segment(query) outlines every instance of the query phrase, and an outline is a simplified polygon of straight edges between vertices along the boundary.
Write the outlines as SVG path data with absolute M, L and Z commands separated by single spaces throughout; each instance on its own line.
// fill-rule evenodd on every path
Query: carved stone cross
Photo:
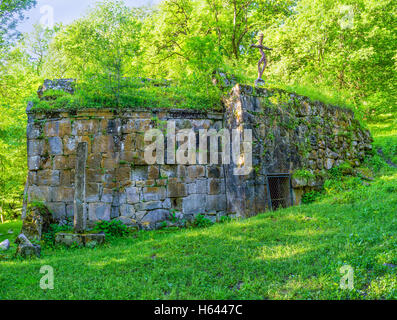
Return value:
M 274 50 L 271 48 L 269 48 L 265 46 L 263 46 L 263 41 L 264 35 L 265 34 L 261 33 L 259 35 L 259 43 L 255 45 L 256 44 L 252 44 L 251 47 L 252 48 L 258 48 L 262 56 L 258 63 L 258 77 L 255 82 L 255 86 L 259 84 L 259 83 L 263 83 L 264 84 L 265 82 L 262 78 L 264 71 L 267 65 L 267 61 L 266 56 L 263 50 Z M 263 66 L 260 65 L 264 64 L 263 65 Z

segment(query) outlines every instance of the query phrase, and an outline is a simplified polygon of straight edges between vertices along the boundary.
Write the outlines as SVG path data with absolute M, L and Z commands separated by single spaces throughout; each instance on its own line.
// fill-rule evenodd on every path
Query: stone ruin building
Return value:
M 326 172 L 346 161 L 358 167 L 371 147 L 372 139 L 368 130 L 363 129 L 350 110 L 316 101 L 291 93 L 236 84 L 223 99 L 224 112 L 215 112 L 186 109 L 161 109 L 147 108 L 121 109 L 35 110 L 30 103 L 27 109 L 28 120 L 27 131 L 28 174 L 25 205 L 34 201 L 43 201 L 58 221 L 74 217 L 76 163 L 82 155 L 76 152 L 79 143 L 86 142 L 87 152 L 85 160 L 83 208 L 86 212 L 89 225 L 99 220 L 119 219 L 125 224 L 146 229 L 153 229 L 180 221 L 191 221 L 200 213 L 214 221 L 224 216 L 248 217 L 265 211 L 300 203 L 302 193 L 321 186 Z M 233 170 L 238 166 L 233 163 L 216 165 L 202 164 L 181 165 L 170 163 L 147 165 L 144 159 L 144 132 L 166 121 L 174 121 L 177 129 L 194 129 L 196 133 L 201 129 L 237 129 L 248 128 L 252 130 L 252 171 L 247 175 L 234 175 Z M 62 82 L 67 88 L 60 86 L 60 81 L 46 81 L 42 90 L 60 88 L 67 91 L 69 82 Z M 293 175 L 298 170 L 310 172 L 310 177 L 301 177 Z

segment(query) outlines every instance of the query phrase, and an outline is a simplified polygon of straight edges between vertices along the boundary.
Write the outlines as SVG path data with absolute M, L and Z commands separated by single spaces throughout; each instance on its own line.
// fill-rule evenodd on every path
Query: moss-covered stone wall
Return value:
M 27 144 L 29 173 L 26 191 L 27 202 L 43 201 L 52 212 L 58 221 L 73 216 L 74 186 L 77 144 L 81 142 L 87 143 L 85 207 L 91 224 L 98 220 L 118 219 L 127 224 L 149 229 L 192 221 L 197 214 L 203 214 L 215 221 L 224 215 L 249 216 L 269 209 L 269 192 L 266 178 L 268 174 L 280 173 L 309 172 L 309 177 L 294 176 L 292 183 L 294 190 L 294 202 L 298 203 L 304 189 L 322 185 L 325 172 L 347 161 L 353 166 L 359 166 L 371 146 L 372 140 L 368 131 L 362 128 L 350 110 L 311 101 L 307 98 L 280 91 L 270 91 L 237 84 L 224 99 L 224 113 L 175 109 L 143 109 L 139 110 L 97 109 L 34 111 L 30 104 L 28 109 Z M 164 129 L 164 123 L 171 120 L 176 122 L 176 129 L 193 129 L 197 134 L 200 129 L 252 129 L 252 153 L 253 169 L 248 175 L 238 176 L 232 174 L 236 164 L 222 165 L 178 165 L 169 163 L 149 165 L 144 160 L 144 134 L 146 130 L 156 128 Z

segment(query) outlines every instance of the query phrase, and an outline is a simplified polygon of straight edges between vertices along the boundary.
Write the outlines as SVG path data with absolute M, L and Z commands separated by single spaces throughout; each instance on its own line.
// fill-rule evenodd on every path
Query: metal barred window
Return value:
M 293 205 L 293 201 L 291 179 L 291 175 L 288 173 L 279 173 L 275 174 L 267 174 L 267 189 L 268 203 L 270 210 L 276 210 L 280 208 L 285 208 Z

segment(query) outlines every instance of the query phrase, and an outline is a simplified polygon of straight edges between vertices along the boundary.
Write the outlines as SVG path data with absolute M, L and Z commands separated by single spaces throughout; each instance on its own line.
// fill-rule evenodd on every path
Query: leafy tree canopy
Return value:
M 14 30 L 18 22 L 23 19 L 23 12 L 28 9 L 32 8 L 36 4 L 36 0 L 1 0 L 0 3 L 0 47 L 3 46 L 18 33 Z

